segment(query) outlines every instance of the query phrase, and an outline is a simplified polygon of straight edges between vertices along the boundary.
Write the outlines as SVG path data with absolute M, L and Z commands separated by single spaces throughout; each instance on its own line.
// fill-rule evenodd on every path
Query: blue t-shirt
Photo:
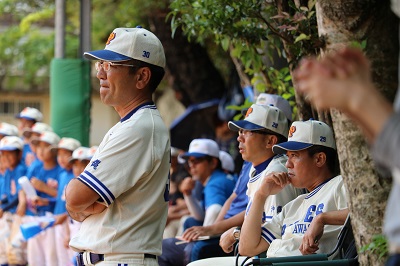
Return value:
M 35 172 L 36 172 L 43 167 L 43 163 L 38 159 L 36 158 L 31 164 L 31 165 L 27 167 L 27 170 L 26 175 L 29 179 L 32 175 L 33 177 Z
M 250 162 L 244 161 L 236 186 L 234 190 L 236 197 L 232 202 L 229 209 L 228 210 L 223 219 L 227 219 L 245 210 L 248 203 L 248 197 L 246 193 L 247 189 L 247 185 L 249 178 L 249 173 L 252 165 Z
M 2 205 L 1 207 L 3 208 L 8 204 L 18 198 L 18 192 L 20 188 L 18 184 L 18 179 L 26 174 L 26 168 L 25 164 L 21 161 L 16 167 L 14 170 L 11 170 L 7 169 L 4 175 L 4 182 L 1 190 L 3 195 L 5 195 L 7 199 L 7 203 Z M 15 206 L 8 210 L 8 211 L 12 213 L 15 213 L 17 206 Z
M 57 165 L 53 168 L 48 170 L 43 168 L 44 167 L 36 167 L 32 173 L 27 177 L 30 179 L 33 177 L 35 177 L 41 181 L 52 187 L 57 188 L 58 188 L 59 174 L 61 173 L 62 169 L 59 165 Z M 49 212 L 53 213 L 54 211 L 55 204 L 56 198 L 53 197 L 43 192 L 41 192 L 37 191 L 37 195 L 42 198 L 49 199 L 49 205 L 43 206 L 38 206 L 37 209 L 37 215 L 45 215 L 45 212 Z
M 22 157 L 22 162 L 25 162 L 26 155 L 29 153 L 32 153 L 32 151 L 29 144 L 28 143 L 24 143 Z
M 59 176 L 58 187 L 57 199 L 55 204 L 54 213 L 55 214 L 60 214 L 65 213 L 67 212 L 65 204 L 65 190 L 67 186 L 71 179 L 75 178 L 74 177 L 72 170 L 67 171 L 63 169 Z
M 232 193 L 235 186 L 235 179 L 232 175 L 228 175 L 220 170 L 215 170 L 211 175 L 207 183 L 204 188 L 203 192 L 204 196 L 204 203 L 205 209 L 214 204 L 218 204 L 222 206 Z
M 6 198 L 6 196 L 3 191 L 3 186 L 5 179 L 5 174 L 1 174 L 0 172 L 0 200 L 2 200 L 5 196 Z

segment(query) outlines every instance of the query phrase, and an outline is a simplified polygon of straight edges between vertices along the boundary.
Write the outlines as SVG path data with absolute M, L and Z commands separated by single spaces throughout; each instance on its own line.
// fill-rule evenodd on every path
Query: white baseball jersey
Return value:
M 266 199 L 261 224 L 265 222 L 269 221 L 275 216 L 282 211 L 283 206 L 303 193 L 303 189 L 296 189 L 290 184 L 285 187 L 282 191 L 275 195 L 270 196 Z M 253 176 L 251 174 L 254 170 L 254 166 L 250 171 L 250 176 L 248 184 L 247 194 L 249 198 L 249 202 L 246 211 L 246 216 L 250 209 L 256 190 L 258 189 L 266 175 L 273 172 L 288 172 L 285 164 L 287 160 L 287 155 L 276 155 L 271 161 L 268 165 L 264 171 L 257 175 Z
M 267 257 L 280 257 L 301 255 L 299 249 L 304 235 L 314 217 L 320 213 L 345 209 L 347 208 L 347 201 L 345 188 L 341 176 L 337 176 L 322 183 L 311 192 L 298 197 L 284 206 L 281 213 L 273 218 L 270 222 L 265 223 L 262 227 L 261 235 L 264 240 L 271 244 L 267 252 Z M 324 232 L 322 237 L 319 241 L 319 249 L 316 253 L 328 253 L 333 250 L 337 242 L 337 238 L 342 226 L 332 225 L 325 225 Z
M 117 254 L 148 253 L 160 256 L 163 231 L 166 223 L 168 202 L 168 180 L 170 165 L 170 148 L 169 133 L 163 122 L 159 113 L 154 104 L 141 105 L 134 110 L 113 127 L 107 133 L 90 162 L 78 179 L 97 192 L 102 203 L 108 207 L 101 213 L 89 216 L 82 222 L 79 232 L 70 240 L 70 246 L 76 251 L 86 251 L 103 254 Z

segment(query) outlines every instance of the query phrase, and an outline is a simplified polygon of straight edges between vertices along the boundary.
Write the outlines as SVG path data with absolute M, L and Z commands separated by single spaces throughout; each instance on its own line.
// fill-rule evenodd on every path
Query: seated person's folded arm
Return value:
M 324 225 L 342 225 L 344 224 L 349 213 L 349 209 L 347 208 L 341 210 L 322 213 L 316 216 L 311 223 L 309 227 L 304 235 L 302 242 L 299 249 L 303 255 L 314 254 L 319 248 L 319 240 L 322 236 L 324 231 Z

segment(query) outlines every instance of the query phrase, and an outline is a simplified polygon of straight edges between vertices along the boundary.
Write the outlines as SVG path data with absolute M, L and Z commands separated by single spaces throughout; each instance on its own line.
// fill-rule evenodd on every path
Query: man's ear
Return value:
M 314 158 L 315 162 L 318 167 L 322 167 L 326 162 L 326 154 L 324 152 L 320 152 L 315 154 L 314 153 Z
M 276 143 L 277 145 L 278 139 L 278 137 L 274 135 L 267 135 L 266 142 L 266 148 L 268 148 L 268 149 L 273 147 Z
M 150 81 L 151 75 L 151 73 L 150 68 L 146 67 L 141 67 L 143 68 L 139 68 L 136 73 L 136 87 L 139 89 L 143 89 L 147 87 Z

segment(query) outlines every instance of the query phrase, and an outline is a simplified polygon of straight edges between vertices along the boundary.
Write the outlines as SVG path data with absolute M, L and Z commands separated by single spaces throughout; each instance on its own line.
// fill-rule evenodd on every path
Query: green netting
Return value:
M 51 63 L 50 88 L 50 115 L 51 125 L 56 133 L 61 137 L 71 137 L 79 140 L 83 146 L 89 146 L 90 120 L 90 110 L 91 106 L 90 95 L 90 62 L 80 59 L 53 59 Z

